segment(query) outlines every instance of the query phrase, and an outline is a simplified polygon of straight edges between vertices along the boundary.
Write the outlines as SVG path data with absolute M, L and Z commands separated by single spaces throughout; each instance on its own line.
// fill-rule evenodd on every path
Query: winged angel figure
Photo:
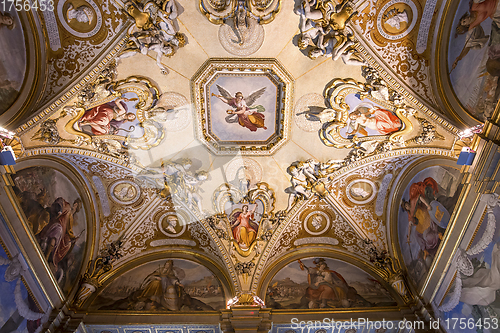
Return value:
M 256 100 L 264 94 L 266 87 L 264 87 L 252 93 L 247 97 L 243 96 L 242 92 L 237 92 L 234 97 L 224 88 L 219 85 L 216 85 L 221 95 L 211 94 L 225 103 L 236 109 L 237 110 L 231 109 L 227 110 L 228 115 L 225 119 L 227 123 L 233 123 L 237 122 L 243 127 L 245 127 L 254 133 L 259 128 L 267 129 L 264 124 L 265 116 L 263 113 L 266 109 L 261 105 L 252 106 Z

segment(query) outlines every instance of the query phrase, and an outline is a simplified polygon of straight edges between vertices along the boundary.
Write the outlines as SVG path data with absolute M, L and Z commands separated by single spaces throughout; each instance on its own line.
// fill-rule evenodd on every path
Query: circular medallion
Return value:
M 418 11 L 414 2 L 410 0 L 391 0 L 383 6 L 377 17 L 377 31 L 385 38 L 391 40 L 396 40 L 404 37 L 408 35 L 416 25 L 418 17 Z
M 262 168 L 258 162 L 253 159 L 245 157 L 241 157 L 233 160 L 226 166 L 225 170 L 227 181 L 235 184 L 239 184 L 248 181 L 250 185 L 254 185 L 260 182 L 262 178 Z
M 311 93 L 303 96 L 298 100 L 295 106 L 294 113 L 294 120 L 296 125 L 302 130 L 306 132 L 316 132 L 320 130 L 322 126 L 321 114 L 323 114 L 322 111 L 326 109 L 323 96 L 315 93 Z
M 160 231 L 164 234 L 169 237 L 178 237 L 182 235 L 186 229 L 186 224 L 182 216 L 178 215 L 174 212 L 167 212 L 160 217 L 158 221 L 158 227 Z
M 376 186 L 372 181 L 364 179 L 357 179 L 348 184 L 346 188 L 346 194 L 349 200 L 354 203 L 359 204 L 365 204 L 373 200 L 377 193 Z
M 304 229 L 310 234 L 314 236 L 320 235 L 329 230 L 330 224 L 330 220 L 329 216 L 325 213 L 321 211 L 315 211 L 308 214 L 304 220 Z
M 356 333 L 357 331 L 357 330 L 353 328 L 350 328 L 346 330 L 345 333 Z
M 254 18 L 249 18 L 248 21 L 247 26 L 243 26 L 238 29 L 234 27 L 233 19 L 228 20 L 228 24 L 221 25 L 219 29 L 219 40 L 224 49 L 228 52 L 236 56 L 246 56 L 255 53 L 261 46 L 264 40 L 264 29 Z
M 68 0 L 66 1 L 60 1 L 57 6 L 57 11 L 59 20 L 65 29 L 73 35 L 82 38 L 88 38 L 93 36 L 98 33 L 102 26 L 102 14 L 97 4 L 92 0 Z
M 122 180 L 114 183 L 110 186 L 109 191 L 111 198 L 117 203 L 123 205 L 128 205 L 132 204 L 138 200 L 141 194 L 140 187 L 135 183 L 131 181 L 126 180 Z
M 162 94 L 157 104 L 165 110 L 161 111 L 154 110 L 150 111 L 149 118 L 162 123 L 167 132 L 176 132 L 185 129 L 191 122 L 191 107 L 186 97 L 178 93 L 172 92 L 167 92 Z
M 327 333 L 327 330 L 323 329 L 319 329 L 314 332 L 316 333 Z

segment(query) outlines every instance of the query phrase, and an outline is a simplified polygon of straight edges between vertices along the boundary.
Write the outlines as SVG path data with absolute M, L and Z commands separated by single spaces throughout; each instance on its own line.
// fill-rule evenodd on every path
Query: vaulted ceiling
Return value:
M 464 34 L 454 35 L 459 16 L 468 9 L 464 1 L 422 0 L 295 1 L 175 0 L 142 2 L 55 0 L 52 11 L 0 11 L 0 80 L 0 122 L 16 134 L 3 142 L 12 146 L 19 160 L 13 168 L 5 168 L 0 198 L 5 225 L 0 234 L 8 259 L 21 252 L 33 278 L 25 280 L 26 288 L 42 290 L 33 293 L 38 310 L 69 308 L 72 320 L 85 313 L 88 329 L 98 332 L 123 324 L 160 324 L 150 314 L 169 314 L 167 323 L 217 324 L 229 300 L 255 306 L 257 300 L 245 300 L 245 295 L 258 296 L 271 310 L 272 322 L 283 323 L 311 308 L 338 313 L 368 313 L 397 321 L 439 304 L 447 295 L 435 296 L 459 239 L 457 203 L 465 200 L 461 169 L 456 165 L 457 151 L 471 143 L 458 132 L 490 119 L 498 100 L 493 65 L 478 65 L 469 73 L 470 64 L 492 62 L 484 48 L 468 48 Z M 330 296 L 319 296 L 310 291 L 329 283 Z M 485 20 L 484 35 L 495 37 Z M 2 19 L 13 18 L 15 25 L 3 23 Z M 332 280 L 341 281 L 337 291 Z M 184 312 L 194 311 L 196 319 Z

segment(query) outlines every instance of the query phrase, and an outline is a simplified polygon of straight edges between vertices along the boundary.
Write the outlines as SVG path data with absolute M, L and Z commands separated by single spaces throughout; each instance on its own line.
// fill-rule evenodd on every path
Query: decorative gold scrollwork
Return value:
M 330 121 L 325 123 L 321 129 L 319 134 L 322 141 L 325 145 L 340 148 L 350 148 L 367 141 L 386 141 L 397 144 L 404 142 L 402 137 L 412 131 L 413 126 L 407 115 L 412 114 L 405 105 L 390 99 L 384 100 L 376 98 L 375 89 L 367 83 L 358 82 L 352 79 L 336 79 L 326 88 L 324 96 L 331 109 L 337 111 L 337 115 Z M 350 135 L 346 135 L 349 126 L 355 122 L 355 116 L 351 116 L 350 107 L 346 100 L 349 95 L 355 96 L 361 101 L 358 106 L 365 102 L 366 115 L 358 115 L 364 117 L 365 123 L 371 122 L 376 123 L 375 117 L 369 113 L 371 110 L 380 109 L 387 113 L 393 114 L 392 118 L 397 117 L 401 124 L 400 129 L 383 135 L 367 135 L 366 130 L 360 135 L 357 131 Z M 345 133 L 341 133 L 342 128 L 348 128 Z M 361 122 L 356 122 L 356 125 L 363 126 Z

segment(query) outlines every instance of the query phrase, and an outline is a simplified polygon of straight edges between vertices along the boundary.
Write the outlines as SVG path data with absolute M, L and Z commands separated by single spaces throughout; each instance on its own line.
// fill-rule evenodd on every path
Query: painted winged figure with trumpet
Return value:
M 265 93 L 266 87 L 264 87 L 252 93 L 246 97 L 243 96 L 242 92 L 237 92 L 234 97 L 226 89 L 219 85 L 217 87 L 221 95 L 211 94 L 235 109 L 228 109 L 226 113 L 230 114 L 225 118 L 226 122 L 231 123 L 239 122 L 240 126 L 248 128 L 250 131 L 255 132 L 259 128 L 267 129 L 264 123 L 265 119 L 264 111 L 265 113 L 265 108 L 261 105 L 252 105 Z

